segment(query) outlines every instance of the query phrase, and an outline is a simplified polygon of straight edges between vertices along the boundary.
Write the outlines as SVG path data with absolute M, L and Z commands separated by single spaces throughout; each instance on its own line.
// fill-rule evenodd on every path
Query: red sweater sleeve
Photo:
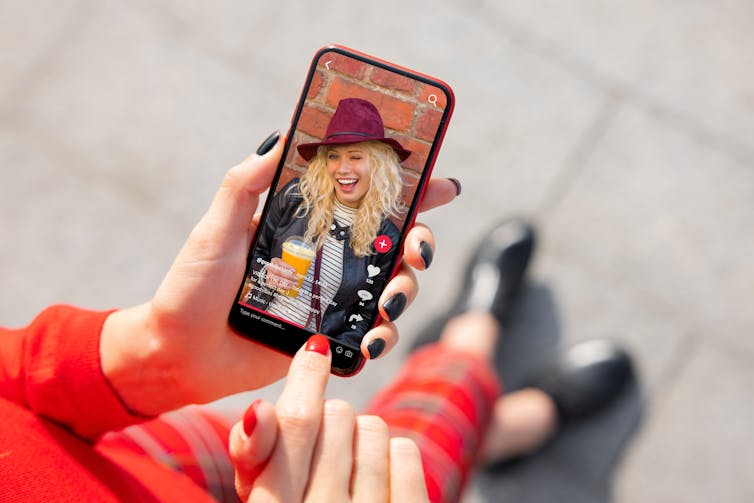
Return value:
M 128 412 L 101 370 L 99 350 L 100 334 L 105 320 L 112 311 L 102 312 L 88 311 L 68 306 L 53 306 L 40 313 L 28 327 L 20 329 L 0 329 L 0 396 L 26 407 L 36 414 L 44 416 L 65 426 L 80 436 L 93 441 L 104 432 L 119 429 L 145 419 Z

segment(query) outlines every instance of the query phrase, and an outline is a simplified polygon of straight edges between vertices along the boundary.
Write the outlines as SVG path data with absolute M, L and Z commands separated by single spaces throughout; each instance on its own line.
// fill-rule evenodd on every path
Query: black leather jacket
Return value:
M 378 253 L 373 249 L 374 254 L 364 257 L 356 257 L 353 252 L 347 234 L 345 238 L 341 284 L 331 304 L 325 309 L 319 331 L 337 340 L 359 347 L 364 334 L 370 328 L 371 314 L 376 312 L 380 292 L 392 271 L 391 266 L 400 242 L 399 229 L 386 217 L 382 222 L 378 234 L 388 236 L 394 245 L 387 253 Z M 256 278 L 259 270 L 274 257 L 282 257 L 282 243 L 290 236 L 305 234 L 309 215 L 295 216 L 303 199 L 295 187 L 300 179 L 296 178 L 279 191 L 271 204 L 264 226 L 258 229 L 258 236 L 252 264 L 252 278 Z M 276 293 L 266 288 L 262 288 L 256 297 L 264 301 L 255 300 L 250 303 L 263 311 Z M 371 293 L 372 299 L 365 301 L 356 293 L 361 290 Z

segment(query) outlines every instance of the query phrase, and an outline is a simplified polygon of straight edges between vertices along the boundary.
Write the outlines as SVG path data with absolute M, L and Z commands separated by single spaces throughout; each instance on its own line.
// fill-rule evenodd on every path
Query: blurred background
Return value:
M 464 0 L 353 2 L 250 2 L 43 0 L 20 2 L 0 2 L 0 324 L 21 325 L 50 302 L 67 302 L 95 308 L 128 306 L 148 299 L 190 230 L 208 204 L 226 169 L 254 150 L 271 131 L 287 127 L 312 55 L 320 46 L 337 42 L 444 79 L 454 88 L 458 104 L 435 173 L 461 179 L 464 193 L 451 205 L 420 218 L 434 228 L 439 246 L 431 269 L 419 275 L 423 293 L 399 322 L 403 340 L 397 349 L 353 379 L 334 381 L 329 392 L 359 405 L 397 370 L 414 334 L 454 300 L 467 256 L 489 227 L 508 215 L 532 218 L 540 231 L 540 247 L 502 349 L 507 389 L 515 388 L 525 371 L 559 347 L 587 338 L 610 337 L 624 343 L 635 355 L 640 382 L 614 406 L 587 422 L 566 427 L 555 442 L 531 459 L 482 471 L 473 479 L 466 501 L 620 502 L 651 501 L 745 502 L 754 500 L 754 401 L 754 210 L 754 4 L 741 0 L 702 1 Z M 243 394 L 213 406 L 243 408 L 251 399 Z M 276 386 L 253 395 L 275 397 Z

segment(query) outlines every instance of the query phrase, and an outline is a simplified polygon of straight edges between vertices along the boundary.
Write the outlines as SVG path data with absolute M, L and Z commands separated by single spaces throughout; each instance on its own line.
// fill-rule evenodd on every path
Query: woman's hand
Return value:
M 420 455 L 415 443 L 405 438 L 390 439 L 387 427 L 383 420 L 375 416 L 357 416 L 349 404 L 340 400 L 323 400 L 329 373 L 331 356 L 327 339 L 320 336 L 313 336 L 294 358 L 291 364 L 286 385 L 276 405 L 258 401 L 253 403 L 242 421 L 233 426 L 230 436 L 230 451 L 236 471 L 236 490 L 243 501 L 258 502 L 301 501 L 322 502 L 375 501 L 427 502 L 427 497 Z
M 208 210 L 191 233 L 151 301 L 136 307 L 115 312 L 109 316 L 103 328 L 100 346 L 103 372 L 131 411 L 147 415 L 154 415 L 191 403 L 204 403 L 238 392 L 258 388 L 276 381 L 285 375 L 291 358 L 234 333 L 228 325 L 228 316 L 244 273 L 249 247 L 259 222 L 256 211 L 260 195 L 269 187 L 282 152 L 283 141 L 278 141 L 260 155 L 253 154 L 229 171 Z M 415 297 L 418 288 L 411 268 L 422 269 L 426 266 L 420 242 L 434 250 L 434 238 L 427 227 L 417 225 L 407 236 L 403 262 L 397 276 L 387 285 L 380 304 L 398 293 L 405 295 L 404 307 Z M 456 186 L 450 179 L 431 180 L 425 195 L 423 210 L 447 203 L 456 196 Z M 397 342 L 397 330 L 391 322 L 384 321 L 367 334 L 361 349 L 368 355 L 368 345 L 378 338 L 376 345 L 389 350 Z M 272 137 L 263 144 L 269 147 Z
M 288 290 L 296 288 L 298 281 L 298 276 L 294 267 L 286 263 L 281 258 L 273 257 L 266 269 L 265 284 L 271 288 L 284 290 Z
M 283 141 L 278 141 L 263 155 L 254 154 L 228 171 L 208 210 L 192 231 L 151 301 L 143 305 L 113 313 L 103 327 L 100 350 L 104 372 L 128 407 L 135 412 L 151 415 L 174 409 L 189 403 L 204 403 L 233 393 L 264 386 L 284 376 L 291 358 L 235 334 L 228 325 L 228 316 L 243 276 L 250 245 L 259 219 L 253 217 L 261 194 L 269 187 L 282 152 Z

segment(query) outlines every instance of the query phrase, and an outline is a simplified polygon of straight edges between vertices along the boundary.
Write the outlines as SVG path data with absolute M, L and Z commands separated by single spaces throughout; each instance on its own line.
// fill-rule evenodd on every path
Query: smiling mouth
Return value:
M 350 186 L 356 184 L 358 180 L 356 179 L 337 179 L 338 183 L 343 186 Z

